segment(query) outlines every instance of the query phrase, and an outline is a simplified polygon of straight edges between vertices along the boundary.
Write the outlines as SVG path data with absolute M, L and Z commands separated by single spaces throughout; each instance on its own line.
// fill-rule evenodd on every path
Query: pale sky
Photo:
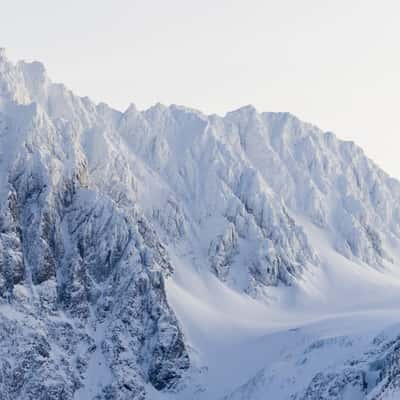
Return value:
M 254 0 L 240 1 L 230 0 L 71 0 L 67 1 L 45 0 L 0 0 L 0 47 L 6 47 L 9 58 L 43 61 L 53 81 L 63 82 L 79 95 L 87 95 L 97 102 L 103 101 L 122 111 L 132 102 L 142 109 L 157 103 L 186 105 L 210 113 L 224 114 L 243 105 L 252 104 L 260 111 L 288 111 L 324 129 L 333 131 L 341 138 L 353 140 L 364 148 L 367 154 L 392 175 L 400 179 L 400 131 L 398 121 L 400 111 L 400 0 Z

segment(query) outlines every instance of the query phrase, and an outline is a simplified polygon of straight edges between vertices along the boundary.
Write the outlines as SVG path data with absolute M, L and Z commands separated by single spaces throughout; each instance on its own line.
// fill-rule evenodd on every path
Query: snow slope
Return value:
M 0 334 L 3 339 L 0 363 L 0 398 L 9 399 L 244 399 L 385 399 L 400 398 L 398 346 L 400 208 L 400 185 L 366 157 L 361 149 L 286 113 L 260 113 L 249 105 L 221 117 L 174 105 L 167 107 L 159 104 L 141 112 L 132 104 L 124 113 L 75 95 L 62 85 L 51 83 L 42 64 L 22 62 L 13 65 L 0 50 Z

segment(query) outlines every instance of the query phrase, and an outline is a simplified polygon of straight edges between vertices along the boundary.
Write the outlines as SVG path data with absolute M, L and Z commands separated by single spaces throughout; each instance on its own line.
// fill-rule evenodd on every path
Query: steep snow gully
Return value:
M 140 399 L 159 400 L 312 400 L 316 399 L 379 400 L 400 399 L 400 183 L 383 172 L 353 142 L 345 142 L 287 113 L 260 113 L 249 105 L 221 117 L 174 105 L 168 107 L 158 104 L 142 112 L 132 104 L 124 113 L 75 95 L 61 84 L 51 83 L 41 62 L 10 62 L 1 49 L 0 64 L 0 400 Z

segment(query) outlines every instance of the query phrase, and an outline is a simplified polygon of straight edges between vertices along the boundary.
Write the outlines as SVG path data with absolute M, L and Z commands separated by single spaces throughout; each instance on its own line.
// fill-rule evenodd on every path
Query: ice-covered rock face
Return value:
M 3 60 L 1 66 L 10 75 L 1 75 L 0 80 L 8 90 L 3 92 L 0 110 L 1 171 L 0 250 L 0 298 L 3 305 L 9 304 L 10 316 L 1 314 L 0 331 L 2 342 L 0 393 L 3 399 L 53 399 L 92 398 L 139 399 L 145 397 L 145 386 L 150 383 L 156 390 L 169 390 L 175 387 L 189 366 L 189 359 L 178 322 L 166 299 L 164 280 L 173 270 L 166 250 L 155 231 L 130 198 L 120 202 L 100 192 L 92 180 L 87 157 L 79 140 L 87 121 L 78 122 L 78 114 L 86 111 L 79 101 L 71 121 L 52 116 L 43 87 L 48 82 L 40 65 L 19 65 L 15 67 Z M 26 104 L 16 94 L 25 92 L 32 98 L 40 94 L 38 102 Z M 29 74 L 31 79 L 20 82 L 7 79 L 20 74 Z
M 336 336 L 314 340 L 303 339 L 293 353 L 283 353 L 281 363 L 273 368 L 265 368 L 260 371 L 251 379 L 220 400 L 259 400 L 270 397 L 294 400 L 340 400 L 344 399 L 353 400 L 384 400 L 395 399 L 399 398 L 400 362 L 400 338 L 397 333 L 400 326 L 396 325 L 387 330 L 383 330 L 366 342 L 362 349 L 357 348 L 357 344 L 362 338 L 355 336 Z M 324 361 L 323 357 L 329 358 L 327 366 L 323 368 Z
M 204 115 L 200 112 L 182 107 L 157 105 L 141 113 L 132 105 L 123 113 L 74 95 L 62 85 L 51 83 L 41 63 L 10 63 L 0 51 L 0 296 L 2 305 L 13 312 L 1 314 L 0 335 L 3 343 L 0 360 L 0 393 L 7 393 L 5 399 L 144 399 L 148 385 L 159 391 L 175 390 L 191 364 L 181 328 L 166 296 L 164 282 L 175 270 L 169 254 L 190 255 L 200 267 L 215 275 L 225 286 L 266 301 L 270 287 L 295 285 L 306 269 L 320 268 L 319 248 L 314 247 L 302 226 L 305 221 L 323 229 L 331 238 L 332 247 L 349 259 L 381 268 L 394 257 L 384 243 L 398 244 L 400 234 L 399 185 L 365 157 L 361 150 L 286 113 L 258 113 L 253 107 L 245 107 L 221 117 Z
M 306 235 L 290 216 L 284 203 L 274 192 L 240 147 L 239 138 L 233 138 L 232 127 L 229 121 L 216 117 L 207 117 L 196 111 L 174 106 L 168 108 L 158 105 L 142 113 L 129 109 L 122 117 L 117 127 L 127 147 L 150 171 L 151 177 L 144 179 L 139 176 L 138 196 L 146 199 L 144 206 L 158 221 L 160 226 L 166 233 L 166 239 L 184 242 L 189 246 L 207 254 L 209 266 L 220 279 L 234 287 L 254 294 L 269 285 L 288 284 L 309 264 L 318 264 L 318 258 L 308 242 Z M 153 186 L 147 182 L 153 178 L 157 183 Z M 148 201 L 157 190 L 158 195 Z

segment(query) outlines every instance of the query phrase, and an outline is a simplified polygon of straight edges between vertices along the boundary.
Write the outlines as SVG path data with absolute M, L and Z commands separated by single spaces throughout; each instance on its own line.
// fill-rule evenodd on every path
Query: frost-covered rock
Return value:
M 302 400 L 306 400 L 319 398 L 337 400 L 335 399 L 351 398 L 350 395 L 354 398 L 362 398 L 368 400 L 380 400 L 400 397 L 400 350 L 399 337 L 391 338 L 387 338 L 383 333 L 373 339 L 369 350 L 359 359 L 354 359 L 350 360 L 342 367 L 337 370 L 321 372 L 315 375 L 303 394 L 296 397 Z
M 334 336 L 309 341 L 305 336 L 295 347 L 288 351 L 289 346 L 283 350 L 279 361 L 274 365 L 259 371 L 255 376 L 223 398 L 223 400 L 260 400 L 270 396 L 284 400 L 375 400 L 394 399 L 400 397 L 400 363 L 398 325 L 382 332 L 363 343 L 360 351 L 360 342 L 366 340 L 357 336 Z
M 88 121 L 78 122 L 79 107 L 72 111 L 77 114 L 69 121 L 52 116 L 53 109 L 47 93 L 53 90 L 39 65 L 19 64 L 15 67 L 3 60 L 0 80 L 4 85 L 0 112 L 2 165 L 1 198 L 0 292 L 2 307 L 10 313 L 1 314 L 2 358 L 1 393 L 13 399 L 48 399 L 103 398 L 128 399 L 145 397 L 147 382 L 159 391 L 173 388 L 190 365 L 180 326 L 166 299 L 163 279 L 173 271 L 168 255 L 157 234 L 132 200 L 118 192 L 119 202 L 106 192 L 101 193 L 93 182 L 87 156 L 78 138 Z M 65 101 L 71 94 L 64 92 Z M 26 94 L 22 102 L 20 93 Z
M 185 377 L 199 366 L 189 356 L 190 342 L 167 299 L 165 281 L 173 276 L 177 265 L 181 267 L 191 260 L 191 269 L 205 272 L 228 291 L 268 303 L 277 291 L 294 289 L 321 267 L 322 248 L 311 234 L 310 225 L 329 238 L 329 247 L 353 262 L 384 271 L 398 260 L 393 248 L 400 244 L 400 184 L 377 167 L 353 143 L 340 141 L 332 133 L 325 133 L 287 113 L 259 113 L 250 105 L 221 117 L 174 105 L 169 107 L 159 104 L 141 112 L 131 105 L 124 113 L 76 96 L 62 85 L 51 83 L 42 64 L 21 62 L 13 65 L 0 50 L 0 334 L 2 341 L 0 364 L 0 394 L 6 399 L 146 399 L 153 391 L 169 394 L 184 385 Z M 365 394 L 366 369 L 346 364 L 345 370 L 318 371 L 301 394 L 304 399 L 323 397 L 349 388 Z M 382 378 L 374 389 L 377 395 L 397 387 L 396 351 L 379 368 Z M 234 399 L 252 389 L 250 384 L 232 394 Z M 251 383 L 257 386 L 267 376 L 261 372 Z

